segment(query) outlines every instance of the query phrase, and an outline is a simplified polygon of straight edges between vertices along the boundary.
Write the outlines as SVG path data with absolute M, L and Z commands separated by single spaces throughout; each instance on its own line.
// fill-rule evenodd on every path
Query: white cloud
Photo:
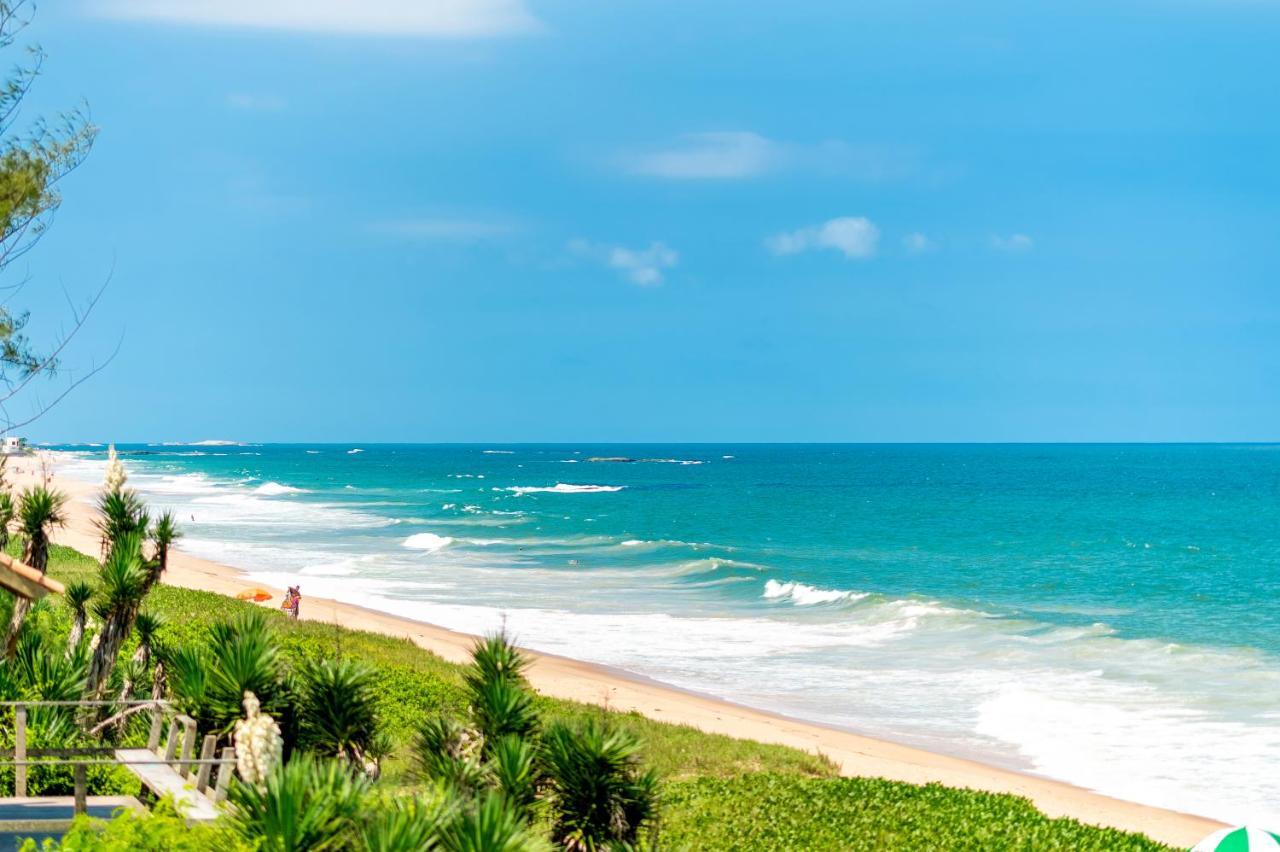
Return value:
M 447 37 L 478 37 L 526 33 L 541 30 L 541 25 L 526 7 L 524 0 L 89 0 L 89 10 L 103 17 L 131 20 L 148 20 L 191 25 L 298 31 L 335 34 Z
M 616 160 L 630 174 L 676 180 L 721 180 L 744 179 L 788 171 L 806 171 L 873 181 L 905 177 L 915 171 L 915 154 L 904 149 L 830 141 L 810 144 L 773 140 L 752 131 L 734 130 L 685 134 L 673 143 L 623 152 Z
M 992 247 L 999 251 L 1014 253 L 1026 252 L 1032 249 L 1034 245 L 1032 238 L 1024 234 L 1016 233 L 1008 236 L 994 235 L 991 241 Z
M 654 286 L 662 283 L 664 270 L 675 268 L 679 259 L 678 253 L 663 243 L 656 240 L 645 249 L 631 249 L 618 245 L 594 244 L 584 240 L 578 239 L 570 242 L 569 249 L 576 254 L 595 258 L 621 273 L 634 284 L 645 286 Z
M 680 144 L 669 148 L 627 155 L 623 158 L 628 170 L 636 174 L 673 179 L 733 179 L 757 176 L 777 165 L 780 154 L 777 144 L 755 133 L 744 131 L 692 133 L 683 137 Z
M 865 217 L 839 217 L 821 224 L 779 234 L 767 239 L 766 246 L 775 254 L 786 255 L 819 249 L 834 249 L 851 259 L 866 259 L 875 255 L 881 233 L 875 224 Z
M 368 227 L 375 232 L 410 240 L 449 242 L 472 242 L 503 237 L 517 231 L 515 223 L 492 220 L 440 217 L 424 217 L 392 220 L 373 223 Z
M 275 112 L 282 110 L 286 105 L 284 99 L 279 96 L 270 94 L 232 93 L 227 95 L 226 101 L 229 106 L 235 109 L 248 111 Z
M 923 233 L 918 232 L 914 232 L 907 235 L 903 238 L 903 244 L 907 251 L 913 254 L 921 254 L 930 252 L 936 250 L 937 244 Z

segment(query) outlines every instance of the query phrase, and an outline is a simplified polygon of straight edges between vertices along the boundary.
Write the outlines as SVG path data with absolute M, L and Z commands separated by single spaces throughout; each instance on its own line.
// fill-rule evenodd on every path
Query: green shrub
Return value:
M 322 852 L 349 848 L 356 832 L 356 820 L 362 816 L 370 788 L 367 779 L 355 773 L 344 763 L 332 760 L 317 760 L 306 754 L 300 754 L 275 769 L 259 787 L 236 781 L 230 787 L 228 824 L 237 835 L 264 852 Z
M 97 852 L 252 852 L 252 848 L 225 828 L 206 825 L 189 825 L 175 810 L 171 800 L 167 799 L 157 804 L 149 813 L 122 808 L 109 821 L 78 816 L 70 830 L 60 841 L 46 840 L 41 847 L 28 838 L 21 848 L 23 852 Z
M 813 779 L 762 773 L 731 778 L 698 778 L 666 785 L 661 838 L 669 848 L 757 850 L 838 850 L 851 852 L 896 849 L 996 850 L 1014 849 L 1041 852 L 1152 852 L 1167 848 L 1141 835 L 1083 825 L 1075 820 L 1047 818 L 1025 798 L 944 787 L 937 784 L 922 786 L 869 778 Z
M 297 681 L 298 700 L 295 707 L 299 729 L 299 745 L 317 754 L 341 758 L 359 766 L 377 750 L 378 722 L 375 671 L 367 665 L 351 660 L 325 660 L 309 662 L 301 668 Z
M 613 843 L 636 844 L 643 827 L 654 819 L 657 810 L 658 782 L 652 770 L 645 770 L 640 763 L 640 742 L 623 732 L 612 730 L 596 721 L 574 728 L 561 724 L 548 727 L 543 742 L 544 759 L 551 789 L 552 837 L 558 843 L 570 849 L 606 848 Z

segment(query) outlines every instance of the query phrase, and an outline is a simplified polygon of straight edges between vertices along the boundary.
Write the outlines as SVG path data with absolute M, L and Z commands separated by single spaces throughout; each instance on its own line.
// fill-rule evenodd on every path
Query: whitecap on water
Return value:
M 831 589 L 824 589 L 797 582 L 780 582 L 772 578 L 766 581 L 762 597 L 768 599 L 777 599 L 788 600 L 799 606 L 806 606 L 843 601 L 855 601 L 868 597 L 868 593 Z
M 402 547 L 430 552 L 438 551 L 448 546 L 454 542 L 453 537 L 443 536 L 432 533 L 419 533 L 408 537 L 402 543 Z
M 254 489 L 254 493 L 265 496 L 277 496 L 287 494 L 305 493 L 304 489 L 297 488 L 272 481 L 268 481 Z
M 521 495 L 535 493 L 577 494 L 582 493 L 600 493 L 617 492 L 623 490 L 625 486 L 558 483 L 553 486 L 518 486 L 503 488 L 495 488 L 494 491 L 506 491 Z

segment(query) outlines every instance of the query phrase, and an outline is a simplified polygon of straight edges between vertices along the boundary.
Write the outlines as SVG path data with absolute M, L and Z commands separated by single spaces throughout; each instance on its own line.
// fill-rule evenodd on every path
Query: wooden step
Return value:
M 155 762 L 159 759 L 155 753 L 146 749 L 117 749 L 114 756 L 141 780 L 157 797 L 172 796 L 179 809 L 189 821 L 206 821 L 216 819 L 221 812 L 208 797 L 196 790 L 195 779 L 183 777 L 176 769 L 169 765 Z

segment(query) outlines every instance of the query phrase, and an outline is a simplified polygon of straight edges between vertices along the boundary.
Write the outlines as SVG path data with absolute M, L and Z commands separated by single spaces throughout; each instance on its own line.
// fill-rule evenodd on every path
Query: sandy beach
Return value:
M 689 725 L 705 731 L 793 747 L 826 755 L 847 775 L 875 776 L 914 783 L 928 782 L 1026 796 L 1048 815 L 1071 817 L 1088 823 L 1141 832 L 1166 843 L 1188 847 L 1222 825 L 1209 819 L 1106 797 L 1068 784 L 783 717 L 688 692 L 587 663 L 534 651 L 529 677 L 534 687 L 547 695 L 606 705 L 616 710 L 635 711 L 661 721 Z M 306 596 L 300 617 L 405 638 L 449 661 L 465 662 L 474 636 L 332 600 Z M 179 552 L 172 556 L 165 583 L 232 596 L 252 585 L 239 570 Z M 55 541 L 93 555 L 98 549 L 92 504 L 97 488 L 82 482 L 57 477 L 54 464 L 48 465 L 53 486 L 70 495 L 67 526 L 56 534 Z M 40 478 L 39 464 L 29 457 L 10 464 L 9 480 L 18 491 Z M 276 606 L 284 590 L 275 590 L 278 597 L 264 605 Z

